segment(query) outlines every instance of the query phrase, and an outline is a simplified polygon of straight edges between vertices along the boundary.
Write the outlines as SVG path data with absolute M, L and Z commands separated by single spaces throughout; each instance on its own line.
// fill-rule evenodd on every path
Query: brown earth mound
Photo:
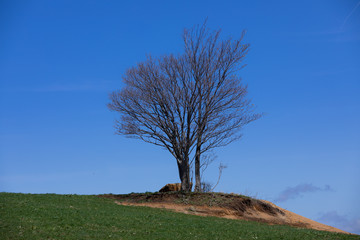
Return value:
M 213 216 L 234 219 L 238 219 L 262 222 L 270 224 L 282 224 L 297 227 L 314 229 L 318 230 L 342 233 L 348 233 L 339 229 L 319 223 L 281 208 L 270 202 L 263 200 L 259 200 L 236 194 L 212 193 L 193 193 L 171 192 L 165 193 L 137 193 L 116 195 L 110 194 L 100 195 L 100 197 L 115 199 L 117 204 L 135 206 L 145 206 L 149 207 L 170 209 L 183 213 L 204 216 Z

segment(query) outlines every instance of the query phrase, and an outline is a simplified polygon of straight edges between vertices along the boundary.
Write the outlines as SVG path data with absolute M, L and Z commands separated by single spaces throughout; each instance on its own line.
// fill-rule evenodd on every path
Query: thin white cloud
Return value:
M 57 92 L 65 92 L 98 91 L 109 91 L 114 89 L 110 86 L 114 84 L 110 81 L 100 81 L 98 82 L 94 82 L 76 83 L 70 84 L 72 83 L 53 83 L 53 84 L 33 86 L 7 87 L 1 89 L 2 92 Z
M 343 28 L 348 20 L 360 5 L 360 0 L 356 5 L 351 11 L 345 18 L 341 26 L 340 30 L 341 32 Z
M 28 90 L 36 92 L 64 92 L 83 91 L 90 91 L 99 90 L 99 86 L 87 84 L 70 84 L 66 85 L 56 85 L 42 86 L 30 88 Z
M 279 202 L 284 202 L 290 199 L 294 199 L 302 196 L 302 194 L 306 193 L 324 191 L 332 191 L 331 187 L 328 185 L 327 185 L 323 188 L 318 187 L 311 184 L 300 184 L 294 187 L 289 187 L 282 191 L 274 201 Z
M 360 34 L 357 32 L 351 31 L 353 32 L 346 32 L 342 30 L 337 30 L 322 31 L 314 32 L 298 32 L 292 33 L 292 36 L 297 38 L 301 37 L 304 38 L 304 41 L 325 42 L 334 42 L 343 43 L 352 42 L 356 42 L 360 40 Z
M 318 221 L 325 224 L 332 226 L 351 233 L 360 234 L 360 218 L 350 218 L 344 215 L 341 215 L 336 212 L 338 211 L 331 211 L 324 213 L 320 214 L 321 216 L 316 220 Z
M 347 68 L 330 68 L 322 70 L 317 71 L 313 73 L 312 74 L 312 75 L 317 77 L 320 76 L 334 76 L 347 73 L 359 74 L 360 72 L 360 70 L 359 69 L 354 67 L 354 68 L 349 67 Z

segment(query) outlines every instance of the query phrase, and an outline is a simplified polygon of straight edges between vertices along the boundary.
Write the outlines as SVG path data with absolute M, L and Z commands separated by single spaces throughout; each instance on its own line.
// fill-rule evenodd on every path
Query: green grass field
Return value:
M 360 239 L 359 236 L 340 234 L 282 226 L 270 226 L 262 223 L 223 219 L 212 217 L 201 217 L 172 212 L 166 210 L 138 207 L 118 206 L 113 200 L 101 198 L 95 196 L 73 195 L 38 194 L 26 194 L 0 193 L 0 239 L 102 239 L 233 239 L 299 239 L 303 240 L 312 239 Z

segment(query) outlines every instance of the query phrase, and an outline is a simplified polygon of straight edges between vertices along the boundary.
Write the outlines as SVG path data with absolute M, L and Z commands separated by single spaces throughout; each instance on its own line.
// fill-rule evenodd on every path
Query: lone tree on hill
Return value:
M 241 63 L 248 52 L 249 44 L 242 44 L 244 31 L 239 39 L 235 40 L 230 39 L 220 40 L 220 31 L 209 31 L 205 24 L 185 31 L 183 35 L 184 45 L 184 53 L 176 56 L 171 54 L 157 58 L 149 57 L 144 61 L 127 70 L 123 78 L 125 85 L 121 90 L 115 91 L 110 94 L 111 103 L 108 104 L 109 109 L 119 112 L 121 117 L 116 123 L 116 133 L 139 139 L 166 148 L 175 158 L 177 162 L 182 191 L 191 191 L 190 178 L 190 169 L 194 160 L 195 166 L 195 191 L 201 191 L 201 184 L 200 171 L 202 154 L 216 147 L 224 146 L 241 137 L 240 132 L 243 126 L 261 117 L 261 114 L 253 113 L 253 106 L 247 97 L 247 86 L 243 85 L 240 78 L 235 74 L 245 66 Z

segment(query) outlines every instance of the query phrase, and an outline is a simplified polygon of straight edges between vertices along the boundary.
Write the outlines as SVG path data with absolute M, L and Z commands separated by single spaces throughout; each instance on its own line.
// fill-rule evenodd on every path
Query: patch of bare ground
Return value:
M 331 232 L 348 233 L 336 228 L 322 224 L 294 213 L 287 210 L 283 209 L 268 201 L 254 199 L 246 196 L 234 194 L 214 193 L 191 193 L 175 192 L 157 193 L 136 193 L 115 195 L 111 194 L 100 195 L 98 196 L 113 199 L 117 204 L 131 206 L 143 206 L 168 209 L 183 213 L 202 216 L 212 216 L 233 219 L 238 219 L 261 222 L 269 224 L 277 224 L 294 226 L 295 227 L 306 228 Z

